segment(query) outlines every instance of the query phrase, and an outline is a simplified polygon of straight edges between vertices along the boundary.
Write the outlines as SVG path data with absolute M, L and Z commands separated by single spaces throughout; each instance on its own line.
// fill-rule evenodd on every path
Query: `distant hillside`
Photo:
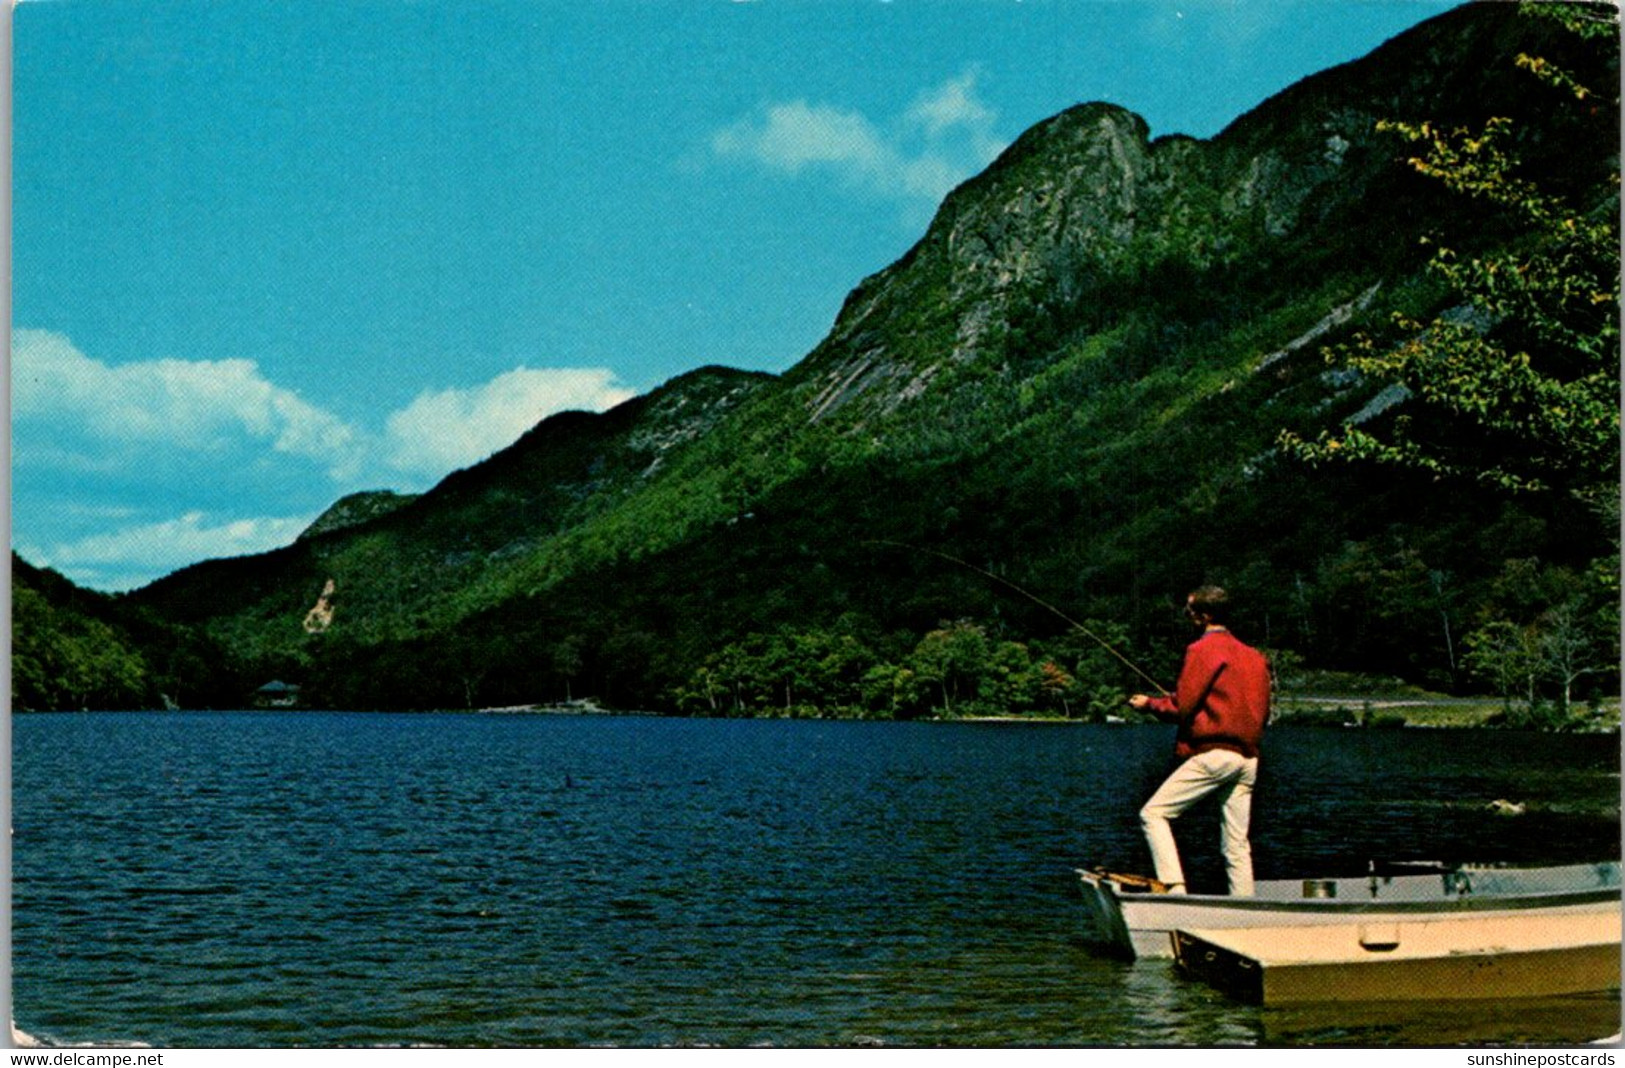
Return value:
M 1566 109 L 1535 92 L 1513 61 L 1521 51 L 1552 57 L 1600 84 L 1618 84 L 1617 51 L 1582 48 L 1550 22 L 1486 3 L 1435 18 L 1357 62 L 1314 76 L 1264 103 L 1212 140 L 1149 137 L 1144 120 L 1114 105 L 1080 104 L 1030 129 L 992 166 L 951 193 L 916 247 L 854 290 L 825 341 L 782 377 L 703 368 L 607 413 L 555 415 L 498 455 L 374 516 L 350 510 L 277 553 L 195 565 L 132 595 L 131 602 L 174 622 L 200 626 L 239 654 L 337 705 L 422 707 L 521 703 L 589 693 L 616 704 L 698 711 L 740 710 L 841 688 L 841 704 L 887 715 L 979 701 L 1053 702 L 1071 714 L 1092 677 L 1102 692 L 1132 683 L 1091 662 L 1054 616 L 963 568 L 882 541 L 938 549 L 1004 575 L 1079 618 L 1099 619 L 1166 678 L 1181 634 L 1172 599 L 1200 580 L 1225 581 L 1247 603 L 1246 630 L 1286 655 L 1330 668 L 1382 671 L 1448 690 L 1469 684 L 1462 636 L 1493 619 L 1524 619 L 1596 592 L 1592 576 L 1618 555 L 1610 523 L 1559 496 L 1512 499 L 1477 488 L 1351 467 L 1310 469 L 1278 455 L 1279 433 L 1410 416 L 1399 394 L 1326 365 L 1321 348 L 1401 311 L 1425 318 L 1455 300 L 1426 268 L 1424 237 L 1445 233 L 1466 254 L 1524 240 L 1512 223 L 1414 173 L 1382 118 L 1475 127 L 1496 114 L 1515 119 L 1526 164 L 1587 210 L 1617 212 L 1618 102 Z M 331 625 L 313 634 L 303 623 L 331 582 Z M 742 677 L 772 677 L 749 699 Z M 994 696 L 993 662 L 1012 664 Z
M 168 702 L 196 708 L 241 706 L 246 696 L 246 679 L 234 673 L 228 653 L 202 634 L 154 618 L 114 597 L 79 588 L 54 571 L 37 568 L 13 554 L 11 565 L 12 629 L 12 707 L 16 710 L 55 709 L 118 709 L 163 707 Z
M 334 582 L 333 606 L 341 633 L 370 640 L 412 634 L 425 616 L 459 603 L 492 570 L 503 571 L 546 550 L 561 533 L 586 524 L 657 481 L 665 464 L 750 398 L 771 376 L 704 367 L 603 414 L 568 412 L 550 418 L 483 463 L 454 473 L 421 498 L 392 497 L 379 509 L 377 498 L 368 498 L 369 517 L 342 508 L 342 522 L 319 522 L 295 544 L 272 554 L 199 564 L 158 581 L 136 595 L 136 600 L 180 621 L 203 623 L 238 642 L 297 650 L 307 638 L 302 622 L 329 580 Z

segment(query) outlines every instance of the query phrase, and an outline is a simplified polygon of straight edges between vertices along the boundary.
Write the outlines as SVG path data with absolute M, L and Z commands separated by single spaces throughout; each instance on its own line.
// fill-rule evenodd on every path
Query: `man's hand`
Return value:
M 1137 710 L 1144 710 L 1148 708 L 1152 699 L 1148 696 L 1144 694 L 1135 694 L 1128 698 L 1128 704 L 1133 708 Z

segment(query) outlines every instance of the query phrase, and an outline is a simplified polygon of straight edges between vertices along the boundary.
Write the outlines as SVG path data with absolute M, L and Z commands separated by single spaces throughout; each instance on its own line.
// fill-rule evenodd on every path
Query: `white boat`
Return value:
M 1174 931 L 1343 924 L 1395 923 L 1436 917 L 1506 912 L 1537 916 L 1588 913 L 1619 907 L 1621 895 L 1620 863 L 1612 862 L 1530 868 L 1471 865 L 1395 864 L 1359 877 L 1257 881 L 1253 896 L 1161 893 L 1153 879 L 1094 870 L 1078 871 L 1092 936 L 1104 952 L 1129 959 L 1173 956 Z
M 1611 991 L 1620 988 L 1621 908 L 1619 899 L 1599 911 L 1550 915 L 1511 911 L 1405 921 L 1324 925 L 1177 931 L 1172 939 L 1180 970 L 1243 1000 L 1268 1005 L 1338 1002 L 1381 1002 L 1535 998 Z

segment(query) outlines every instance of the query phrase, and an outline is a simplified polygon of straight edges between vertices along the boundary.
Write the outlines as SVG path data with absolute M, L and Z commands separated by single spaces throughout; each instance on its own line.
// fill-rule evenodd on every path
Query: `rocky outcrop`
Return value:
M 654 474 L 673 450 L 702 437 L 774 379 L 770 375 L 745 373 L 720 367 L 706 367 L 674 379 L 649 397 L 636 424 L 626 436 L 625 448 L 648 456 L 649 461 L 642 471 L 642 478 Z
M 957 369 L 1043 358 L 1026 323 L 1046 324 L 1039 345 L 1060 346 L 1106 326 L 1133 303 L 1166 299 L 1174 287 L 1221 291 L 1239 276 L 1257 278 L 1257 289 L 1287 292 L 1324 268 L 1322 249 L 1343 250 L 1364 276 L 1358 288 L 1328 297 L 1319 314 L 1329 315 L 1395 270 L 1415 271 L 1416 259 L 1393 267 L 1439 209 L 1431 193 L 1396 164 L 1403 148 L 1376 128 L 1382 118 L 1472 124 L 1492 115 L 1527 112 L 1526 89 L 1509 76 L 1514 55 L 1530 47 L 1562 49 L 1558 31 L 1518 15 L 1515 5 L 1467 5 L 1399 37 L 1366 59 L 1312 77 L 1266 102 L 1209 141 L 1173 136 L 1153 139 L 1144 119 L 1114 104 L 1076 105 L 1026 132 L 987 170 L 952 192 L 923 238 L 902 260 L 867 280 L 852 293 L 826 342 L 788 376 L 810 423 L 846 420 L 869 429 L 930 392 L 954 389 Z
M 387 490 L 357 492 L 340 499 L 299 535 L 300 541 L 361 525 L 390 514 L 417 499 L 417 494 L 402 494 Z

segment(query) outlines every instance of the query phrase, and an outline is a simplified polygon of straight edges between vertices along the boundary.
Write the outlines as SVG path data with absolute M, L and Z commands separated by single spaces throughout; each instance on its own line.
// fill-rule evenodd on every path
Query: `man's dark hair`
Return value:
M 1213 585 L 1204 585 L 1192 591 L 1189 596 L 1189 604 L 1192 610 L 1208 617 L 1214 624 L 1227 624 L 1230 617 L 1230 599 L 1228 594 L 1223 588 Z

